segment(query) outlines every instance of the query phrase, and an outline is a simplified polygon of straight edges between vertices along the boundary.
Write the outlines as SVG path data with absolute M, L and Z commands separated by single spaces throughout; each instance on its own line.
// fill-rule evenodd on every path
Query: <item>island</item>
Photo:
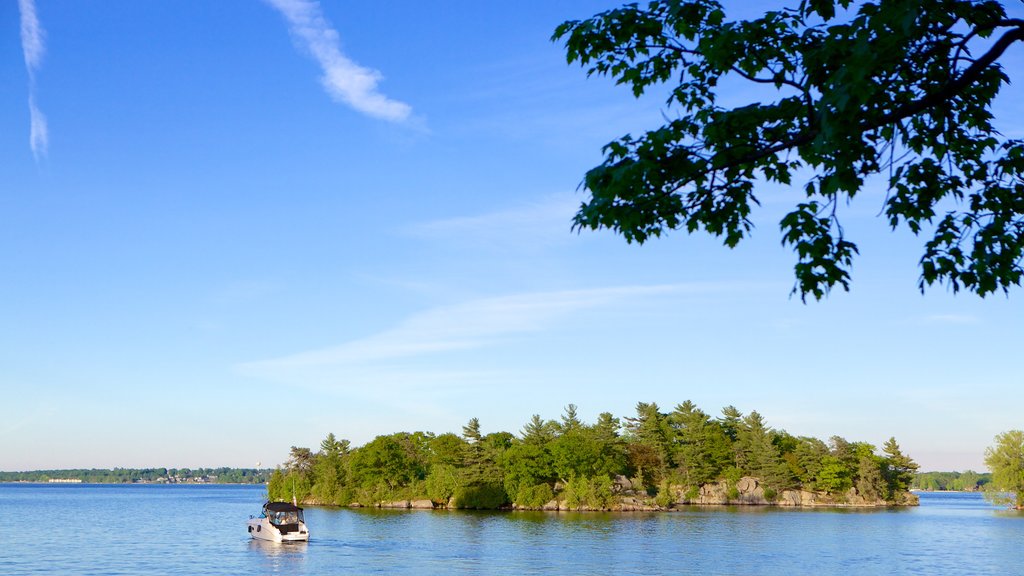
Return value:
M 319 451 L 293 445 L 288 461 L 272 473 L 267 487 L 270 500 L 299 501 L 307 505 L 430 508 L 620 511 L 674 510 L 703 505 L 748 505 L 805 507 L 878 507 L 918 505 L 918 497 L 909 491 L 918 467 L 892 437 L 880 447 L 835 436 L 826 441 L 771 428 L 756 410 L 746 414 L 729 405 L 715 419 L 688 400 L 666 413 L 655 403 L 638 402 L 635 415 L 621 418 L 602 412 L 594 423 L 584 423 L 571 403 L 558 420 L 546 420 L 535 414 L 517 435 L 507 432 L 482 433 L 479 419 L 471 418 L 460 433 L 401 432 L 378 436 L 359 448 L 331 433 L 321 443 Z

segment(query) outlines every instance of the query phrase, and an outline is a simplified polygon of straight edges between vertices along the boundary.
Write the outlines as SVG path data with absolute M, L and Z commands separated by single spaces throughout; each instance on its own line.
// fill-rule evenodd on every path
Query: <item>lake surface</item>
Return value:
M 1024 564 L 1024 515 L 992 508 L 978 494 L 922 493 L 919 508 L 881 511 L 806 510 L 736 507 L 694 508 L 672 513 L 588 513 L 396 511 L 307 508 L 306 517 L 313 539 L 307 544 L 276 544 L 251 541 L 244 522 L 260 510 L 265 494 L 263 486 L 57 485 L 0 484 L 0 574 L 494 574 L 585 574 L 814 575 L 827 574 L 1000 575 L 1020 573 Z

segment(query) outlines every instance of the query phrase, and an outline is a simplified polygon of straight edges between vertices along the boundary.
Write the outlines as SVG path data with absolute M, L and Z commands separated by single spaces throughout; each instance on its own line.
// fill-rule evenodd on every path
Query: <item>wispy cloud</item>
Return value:
M 344 55 L 340 49 L 339 36 L 323 15 L 319 3 L 315 0 L 265 0 L 282 14 L 288 22 L 290 31 L 297 42 L 301 44 L 320 65 L 323 71 L 321 82 L 333 99 L 346 103 L 359 111 L 374 117 L 396 122 L 408 120 L 412 107 L 402 102 L 390 99 L 377 91 L 377 84 L 382 78 L 380 72 L 360 66 Z
M 354 340 L 339 345 L 241 365 L 237 367 L 244 374 L 291 384 L 350 390 L 383 385 L 391 387 L 444 382 L 457 385 L 481 376 L 481 372 L 469 372 L 457 362 L 441 367 L 421 366 L 415 361 L 447 353 L 498 346 L 510 339 L 555 328 L 573 314 L 581 311 L 644 302 L 653 297 L 684 292 L 704 292 L 716 289 L 709 285 L 655 285 L 651 286 L 632 286 L 518 294 L 473 300 L 455 305 L 434 308 L 415 314 L 393 328 L 368 337 Z
M 925 320 L 930 323 L 946 324 L 961 325 L 976 324 L 980 323 L 980 319 L 976 316 L 959 314 L 933 314 L 925 317 Z
M 579 205 L 579 198 L 568 193 L 550 196 L 526 205 L 480 215 L 456 217 L 431 221 L 414 225 L 402 231 L 411 236 L 428 239 L 454 239 L 464 243 L 466 238 L 472 238 L 474 242 L 490 244 L 514 244 L 520 247 L 525 240 L 544 243 L 557 242 L 574 238 L 570 230 L 573 216 Z
M 35 90 L 35 74 L 41 63 L 45 49 L 44 44 L 44 33 L 39 24 L 34 0 L 19 0 L 22 48 L 29 77 L 30 142 L 30 147 L 36 159 L 46 155 L 48 148 L 48 131 L 45 117 L 36 105 Z

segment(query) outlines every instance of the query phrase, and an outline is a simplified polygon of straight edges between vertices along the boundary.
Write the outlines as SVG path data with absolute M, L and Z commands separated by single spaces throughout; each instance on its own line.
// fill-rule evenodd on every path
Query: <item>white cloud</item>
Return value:
M 383 77 L 378 71 L 360 66 L 341 53 L 338 34 L 322 14 L 319 2 L 315 0 L 265 0 L 283 14 L 288 22 L 291 34 L 310 54 L 320 65 L 323 71 L 321 81 L 332 99 L 346 103 L 359 111 L 374 117 L 397 122 L 408 120 L 412 108 L 404 103 L 390 99 L 377 91 L 377 84 Z
M 39 24 L 34 0 L 19 0 L 19 8 L 21 20 L 21 38 L 24 57 L 29 76 L 30 144 L 31 149 L 37 160 L 42 156 L 46 155 L 48 148 L 48 131 L 45 117 L 35 103 L 35 73 L 41 63 L 45 48 L 43 39 L 44 33 Z
M 33 153 L 37 159 L 41 156 L 45 156 L 48 149 L 48 131 L 46 119 L 35 103 L 34 94 L 30 94 L 29 102 L 30 114 L 30 146 Z
M 518 294 L 473 300 L 459 304 L 434 308 L 413 315 L 392 329 L 336 346 L 240 365 L 238 369 L 245 374 L 289 384 L 351 390 L 368 386 L 407 387 L 444 382 L 454 386 L 482 376 L 492 379 L 498 375 L 452 368 L 409 367 L 418 359 L 451 352 L 497 346 L 511 338 L 552 329 L 575 312 L 643 301 L 655 296 L 687 291 L 698 292 L 713 290 L 713 286 L 650 285 Z

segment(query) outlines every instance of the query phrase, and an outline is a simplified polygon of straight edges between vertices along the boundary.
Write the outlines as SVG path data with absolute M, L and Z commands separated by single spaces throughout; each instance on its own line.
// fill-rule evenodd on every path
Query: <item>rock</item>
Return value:
M 552 500 L 544 504 L 541 508 L 542 510 L 555 511 L 559 510 L 559 500 Z
M 408 509 L 410 505 L 409 501 L 403 500 L 398 501 L 386 502 L 379 503 L 379 507 L 383 508 L 387 508 Z
M 634 489 L 633 482 L 627 477 L 623 475 L 616 475 L 613 481 L 613 492 L 617 493 L 632 492 Z
M 799 491 L 789 490 L 784 490 L 779 496 L 776 502 L 777 505 L 782 506 L 801 506 L 801 494 Z
M 759 484 L 756 478 L 750 477 L 743 477 L 736 483 L 737 490 L 742 494 L 751 494 L 758 488 Z
M 727 495 L 728 489 L 727 482 L 722 481 L 711 484 L 706 484 L 701 486 L 698 498 L 695 503 L 703 505 L 721 505 L 727 503 Z
M 414 500 L 409 503 L 410 507 L 414 509 L 433 509 L 434 505 L 432 501 L 428 499 L 423 499 L 421 500 Z
M 734 503 L 748 505 L 765 505 L 770 504 L 764 496 L 764 490 L 756 478 L 750 477 L 742 477 L 736 484 L 736 486 L 739 496 Z
M 799 490 L 800 500 L 800 506 L 814 506 L 817 502 L 817 493 L 805 490 Z

